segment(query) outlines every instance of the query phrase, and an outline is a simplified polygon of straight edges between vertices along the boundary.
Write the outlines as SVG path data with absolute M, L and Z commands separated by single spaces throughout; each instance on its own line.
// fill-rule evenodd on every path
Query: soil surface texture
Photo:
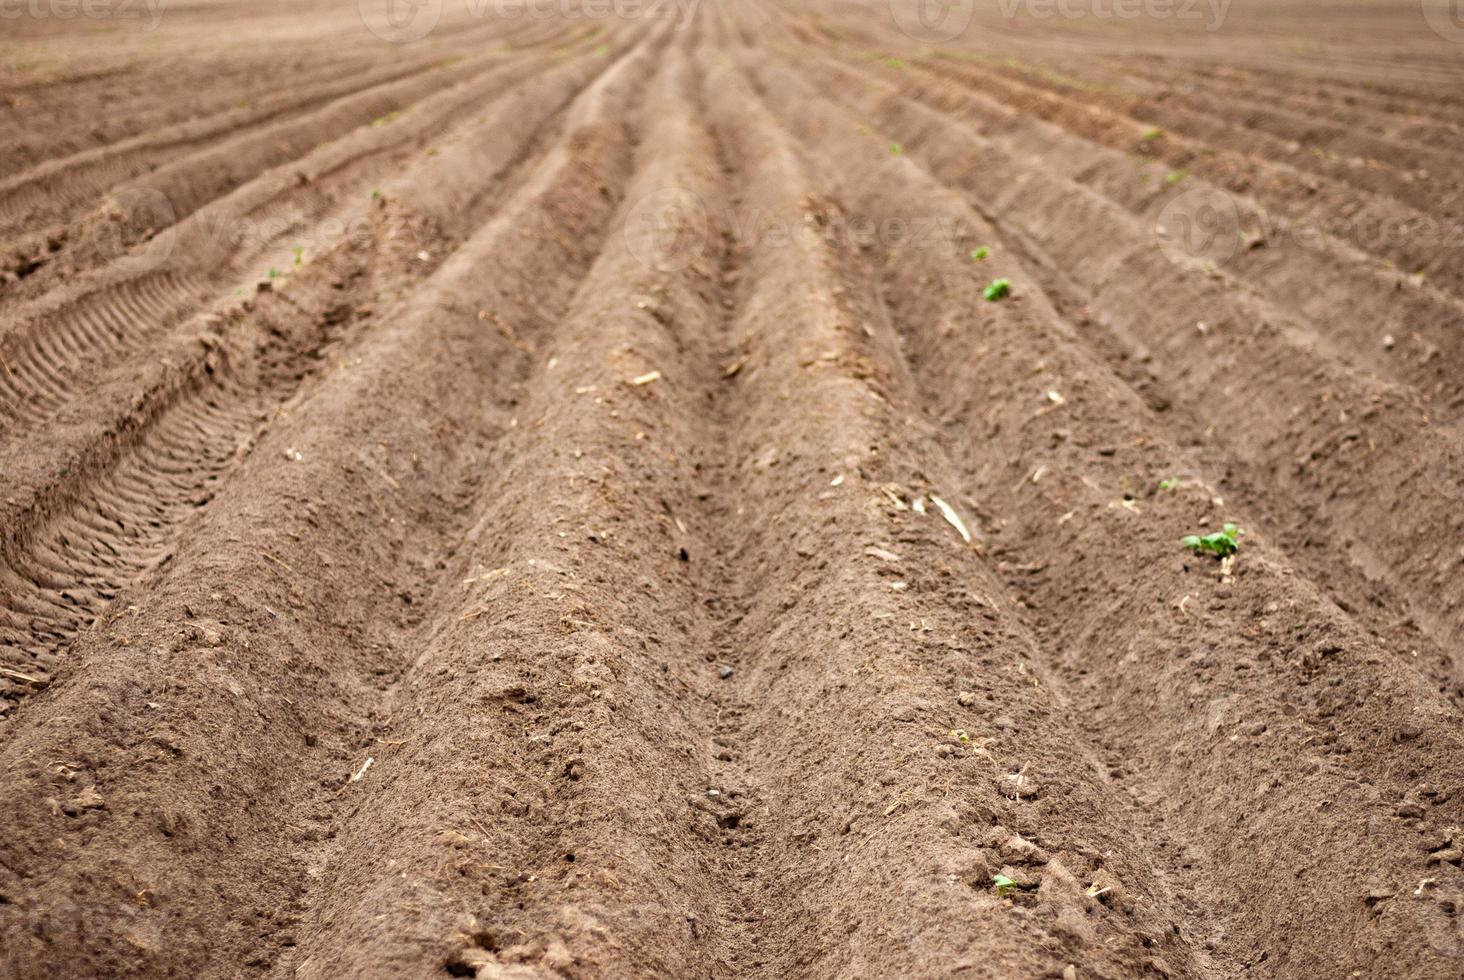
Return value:
M 1464 25 L 1434 2 L 1120 3 L 714 0 L 633 4 L 202 0 L 74 5 L 38 0 L 0 12 L 0 979 L 345 980 L 575 978 L 1459 978 L 1464 972 Z

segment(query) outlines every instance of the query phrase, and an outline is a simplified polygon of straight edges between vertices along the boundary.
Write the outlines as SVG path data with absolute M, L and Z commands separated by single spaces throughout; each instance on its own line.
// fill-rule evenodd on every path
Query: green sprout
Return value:
M 984 290 L 984 296 L 989 301 L 998 301 L 1010 295 L 1011 289 L 1011 284 L 1009 279 L 1005 278 L 998 278 L 990 283 Z
M 374 201 L 379 200 L 381 196 L 381 192 L 379 188 L 373 189 L 370 193 L 370 199 Z
M 303 264 L 304 247 L 299 246 L 294 247 L 294 264 L 297 268 Z
M 1183 180 L 1188 174 L 1187 170 L 1170 171 L 1165 178 L 1166 183 L 1172 185 L 1176 184 Z
M 1144 141 L 1148 142 L 1156 140 L 1163 135 L 1162 130 L 1156 127 L 1147 130 L 1143 133 L 1142 138 Z
M 1165 491 L 1174 489 L 1179 483 L 1178 478 L 1168 478 L 1158 483 L 1158 488 Z
M 901 144 L 897 142 L 891 142 L 889 149 L 892 155 L 899 155 L 903 153 L 903 148 Z
M 971 251 L 970 256 L 971 260 L 976 262 L 983 261 L 990 255 L 990 249 L 986 246 L 981 246 Z
M 1221 532 L 1201 536 L 1191 535 L 1182 538 L 1182 546 L 1198 554 L 1208 553 L 1224 558 L 1237 552 L 1240 537 L 1245 532 L 1233 523 L 1226 523 Z
M 1001 874 L 998 874 L 993 877 L 993 884 L 998 897 L 1007 897 L 1017 886 L 1015 881 Z
M 279 273 L 275 268 L 272 267 L 268 269 L 266 276 L 267 276 L 267 279 L 272 280 L 278 277 Z

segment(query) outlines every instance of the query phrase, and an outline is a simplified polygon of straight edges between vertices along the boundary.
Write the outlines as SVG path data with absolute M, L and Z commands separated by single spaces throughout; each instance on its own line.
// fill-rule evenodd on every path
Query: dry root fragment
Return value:
M 348 783 L 354 783 L 358 782 L 363 778 L 374 763 L 374 758 L 368 756 L 363 764 L 349 779 Z
M 959 516 L 951 506 L 939 497 L 932 495 L 931 500 L 941 512 L 944 519 L 954 527 L 960 535 L 965 543 L 970 544 L 972 540 L 972 536 Z
M 24 673 L 7 668 L 0 667 L 0 675 L 8 677 L 30 684 L 41 686 L 46 686 L 49 682 L 43 677 L 29 675 Z

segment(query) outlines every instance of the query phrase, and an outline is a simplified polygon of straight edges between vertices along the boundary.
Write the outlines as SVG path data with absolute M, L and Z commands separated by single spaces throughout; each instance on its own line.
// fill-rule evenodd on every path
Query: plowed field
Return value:
M 1417 3 L 981 3 L 713 0 L 655 3 L 113 1 L 0 5 L 0 976 L 7 978 L 890 977 L 1458 978 L 1464 969 L 1464 24 Z M 1224 558 L 1180 543 L 1232 526 Z

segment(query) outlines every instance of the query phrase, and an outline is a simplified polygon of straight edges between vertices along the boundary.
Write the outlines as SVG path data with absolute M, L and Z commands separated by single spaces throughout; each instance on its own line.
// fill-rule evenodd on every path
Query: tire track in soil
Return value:
M 346 327 L 372 328 L 371 308 L 429 273 L 436 264 L 419 261 L 426 248 L 451 247 L 453 238 L 422 218 L 451 214 L 440 202 L 430 202 L 426 216 L 376 211 L 373 241 L 364 248 L 347 240 L 301 270 L 306 281 L 297 288 L 259 293 L 257 298 L 213 316 L 200 340 L 185 338 L 162 360 L 165 366 L 143 382 L 141 405 L 133 394 L 138 378 L 126 378 L 124 416 L 117 428 L 136 427 L 100 459 L 63 462 L 59 485 L 27 485 L 19 478 L 5 487 L 16 507 L 6 522 L 5 598 L 0 604 L 0 664 L 9 672 L 0 681 L 7 715 L 14 700 L 51 684 L 74 634 L 98 616 L 122 587 L 149 574 L 171 555 L 170 545 L 192 513 L 206 504 L 229 468 L 248 452 L 260 427 L 316 367 Z M 500 126 L 491 149 L 480 139 L 448 149 L 444 155 L 459 160 L 473 153 L 482 178 L 484 161 L 496 159 L 505 171 L 518 163 L 513 140 L 527 144 L 541 121 L 584 78 L 586 69 L 570 67 L 551 74 L 536 90 L 535 113 L 526 114 L 511 92 L 488 118 L 518 115 L 512 126 Z M 453 204 L 464 214 L 480 213 L 492 200 L 477 189 Z M 397 188 L 409 198 L 422 196 L 408 180 L 397 179 L 378 203 L 392 207 Z M 103 403 L 95 389 L 90 399 L 94 419 Z M 31 492 L 28 501 L 17 494 L 23 487 Z
M 21 614 L 51 616 L 60 591 L 104 613 L 0 740 L 0 976 L 845 976 L 1452 976 L 1459 954 L 1460 711 L 1375 637 L 1391 628 L 1362 567 L 1426 616 L 1444 678 L 1448 615 L 1459 602 L 1442 552 L 1406 548 L 1453 528 L 1447 503 L 1407 501 L 1411 480 L 1457 476 L 1455 464 L 1396 462 L 1441 446 L 1442 428 L 1414 420 L 1450 397 L 1433 367 L 1373 377 L 1356 327 L 1177 268 L 1146 230 L 1158 198 L 1121 192 L 1102 131 L 1035 124 L 911 66 L 898 86 L 848 59 L 846 24 L 884 48 L 880 12 L 747 6 L 699 11 L 693 30 L 627 30 L 607 66 L 585 57 L 515 85 L 494 111 L 384 185 L 369 244 L 344 243 L 191 338 L 192 319 L 135 349 L 175 363 L 110 378 L 102 409 L 71 410 L 37 429 L 65 445 L 17 479 L 0 575 L 24 566 Z M 1235 516 L 1251 531 L 1231 570 L 1178 552 L 1171 531 Z M 1281 550 L 1279 527 L 1356 523 L 1397 503 L 1399 524 L 1361 527 L 1358 542 Z M 959 229 L 934 247 L 858 237 L 851 229 L 916 216 Z M 1009 31 L 1017 47 L 1091 60 L 1110 40 Z M 1335 57 L 1370 77 L 1406 75 L 1385 59 Z M 1391 444 L 1381 458 L 1353 453 L 1363 423 Z M 217 279 L 246 282 L 264 253 L 237 256 Z M 990 305 L 979 290 L 995 274 L 1013 278 L 1015 295 Z M 115 523 L 150 518 L 156 525 L 119 544 Z M 1326 391 L 1315 406 L 1283 384 L 1291 376 Z M 1197 343 L 1186 325 L 1198 312 L 1221 328 Z M 1267 367 L 1230 385 L 1230 365 L 1259 359 Z M 1416 302 L 1440 329 L 1446 297 Z M 1306 563 L 1352 562 L 1336 579 Z M 1336 277 L 1346 250 L 1314 260 Z M 1076 169 L 1043 162 L 1076 148 Z
M 204 301 L 206 284 L 222 275 L 238 277 L 258 264 L 260 255 L 303 233 L 312 243 L 326 226 L 322 221 L 350 190 L 359 195 L 407 144 L 417 144 L 473 109 L 480 99 L 524 69 L 525 59 L 491 65 L 413 106 L 402 119 L 368 113 L 359 119 L 375 118 L 369 126 L 351 129 L 337 141 L 327 139 L 303 157 L 278 167 L 268 165 L 237 190 L 220 194 L 212 206 L 192 214 L 181 210 L 177 189 L 157 173 L 148 177 L 146 186 L 114 192 L 114 199 L 136 201 L 136 208 L 150 216 L 155 209 L 181 220 L 154 230 L 154 237 L 116 258 L 94 277 L 62 286 L 51 295 L 16 311 L 6 338 L 6 373 L 0 380 L 0 410 L 10 437 L 48 420 L 76 396 L 74 377 L 141 348 Z M 109 233 L 92 232 L 93 244 L 102 251 L 124 251 L 124 242 L 111 243 Z M 92 218 L 104 227 L 108 218 Z M 146 271 L 162 262 L 162 270 Z
M 34 790 L 6 796 L 8 835 L 1 856 L 6 968 L 57 975 L 139 976 L 175 972 L 204 977 L 261 973 L 299 941 L 292 931 L 308 902 L 313 858 L 349 811 L 348 780 L 364 752 L 389 752 L 388 695 L 411 656 L 407 647 L 426 599 L 453 549 L 484 445 L 511 428 L 512 388 L 527 366 L 512 332 L 488 329 L 477 312 L 486 306 L 523 330 L 552 316 L 595 251 L 595 228 L 607 217 L 612 175 L 590 164 L 618 152 L 617 142 L 595 134 L 610 112 L 603 78 L 568 121 L 564 133 L 501 210 L 358 346 L 349 368 L 326 374 L 295 412 L 285 415 L 197 520 L 164 581 L 137 593 L 138 610 L 82 640 L 77 654 L 86 684 L 58 684 L 46 700 L 68 720 L 61 726 L 23 716 L 0 752 L 6 784 Z M 317 489 L 324 473 L 344 474 L 350 485 L 340 497 L 322 499 Z M 619 61 L 613 105 L 623 106 L 636 84 Z M 478 273 L 486 260 L 512 274 L 494 283 Z M 384 460 L 368 447 L 383 434 L 395 433 Z M 369 542 L 352 540 L 363 519 L 379 529 Z M 74 863 L 81 852 L 105 870 L 95 875 Z M 415 351 L 439 354 L 401 374 Z M 643 74 L 653 52 L 642 46 L 634 62 Z M 104 802 L 94 806 L 75 790 L 84 784 Z M 403 432 L 400 413 L 425 423 Z M 26 868 L 27 885 L 17 888 L 16 868 Z M 284 457 L 289 446 L 303 447 L 299 460 Z M 533 297 L 515 284 L 536 281 Z M 39 927 L 17 929 L 22 914 Z M 554 247 L 523 249 L 534 238 Z

